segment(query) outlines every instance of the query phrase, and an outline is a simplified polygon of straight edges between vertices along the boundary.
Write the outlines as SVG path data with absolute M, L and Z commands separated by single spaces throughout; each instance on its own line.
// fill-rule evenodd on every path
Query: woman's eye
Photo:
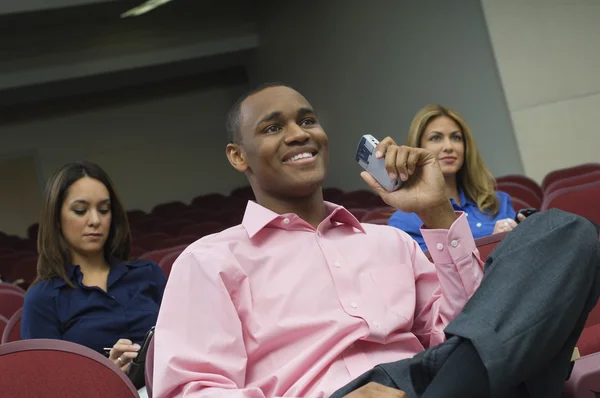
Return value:
M 110 211 L 110 209 L 101 209 L 98 211 L 102 214 L 108 214 Z
M 87 210 L 75 209 L 73 210 L 75 214 L 80 215 L 84 215 L 86 211 Z

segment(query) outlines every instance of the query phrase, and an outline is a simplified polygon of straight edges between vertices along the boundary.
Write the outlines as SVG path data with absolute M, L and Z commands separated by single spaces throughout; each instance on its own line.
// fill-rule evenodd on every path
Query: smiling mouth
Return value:
M 314 158 L 317 154 L 317 152 L 305 152 L 296 155 L 284 161 L 284 163 L 293 163 L 302 161 L 306 159 L 310 159 Z

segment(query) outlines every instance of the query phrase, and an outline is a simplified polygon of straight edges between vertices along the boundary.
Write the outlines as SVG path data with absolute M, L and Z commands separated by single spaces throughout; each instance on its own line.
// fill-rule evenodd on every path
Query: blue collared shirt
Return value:
M 494 217 L 488 214 L 481 212 L 475 203 L 466 197 L 464 191 L 459 190 L 461 206 L 452 199 L 450 200 L 455 210 L 465 212 L 470 228 L 475 239 L 491 235 L 498 220 L 509 218 L 514 219 L 516 213 L 513 208 L 511 199 L 509 195 L 500 191 L 496 192 L 500 207 L 498 214 Z M 420 246 L 424 251 L 428 249 L 421 234 L 420 229 L 423 224 L 419 217 L 414 213 L 405 213 L 401 211 L 396 211 L 389 220 L 387 224 L 402 230 L 410 235 Z
M 29 289 L 26 295 L 22 314 L 21 333 L 23 339 L 45 338 L 66 340 L 80 344 L 102 353 L 104 347 L 111 347 L 121 338 L 129 339 L 136 343 L 141 344 L 147 331 L 155 325 L 167 278 L 156 262 L 145 260 L 138 260 L 130 263 L 117 263 L 111 266 L 108 277 L 106 292 L 99 288 L 85 286 L 82 281 L 83 275 L 78 265 L 67 267 L 67 276 L 77 288 L 72 288 L 63 280 L 57 277 L 37 283 Z

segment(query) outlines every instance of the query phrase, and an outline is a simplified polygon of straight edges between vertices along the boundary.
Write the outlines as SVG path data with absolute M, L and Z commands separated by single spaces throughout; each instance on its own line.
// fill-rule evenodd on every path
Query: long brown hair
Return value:
M 42 280 L 48 280 L 54 277 L 61 277 L 68 285 L 73 286 L 66 274 L 67 265 L 72 261 L 69 246 L 62 234 L 60 223 L 62 206 L 71 185 L 83 177 L 89 177 L 97 180 L 104 184 L 110 194 L 111 212 L 112 216 L 109 234 L 104 246 L 104 254 L 107 262 L 111 263 L 116 260 L 128 262 L 131 248 L 131 234 L 125 210 L 109 177 L 98 165 L 87 161 L 81 161 L 67 164 L 57 171 L 49 180 L 46 186 L 40 221 L 37 246 L 39 254 L 37 268 L 37 277 L 34 284 Z
M 436 104 L 430 104 L 421 109 L 415 116 L 410 126 L 407 141 L 407 145 L 413 147 L 422 147 L 421 142 L 423 134 L 430 122 L 439 117 L 445 116 L 453 120 L 459 127 L 464 138 L 465 148 L 465 160 L 463 165 L 457 175 L 457 182 L 464 191 L 466 196 L 475 202 L 481 212 L 487 213 L 496 216 L 499 211 L 499 203 L 495 191 L 495 179 L 485 164 L 478 150 L 474 139 L 470 129 L 464 118 L 455 111 L 449 108 Z

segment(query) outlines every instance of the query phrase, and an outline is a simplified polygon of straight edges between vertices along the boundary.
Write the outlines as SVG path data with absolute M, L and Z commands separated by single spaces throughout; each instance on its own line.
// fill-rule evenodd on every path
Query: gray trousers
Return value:
M 486 368 L 490 388 L 489 397 L 523 397 L 546 398 L 560 397 L 569 371 L 572 353 L 589 313 L 597 303 L 600 292 L 600 246 L 598 232 L 590 222 L 578 216 L 557 210 L 550 210 L 530 217 L 508 235 L 489 256 L 486 262 L 484 277 L 480 286 L 461 312 L 445 329 L 448 341 L 424 351 L 409 359 L 377 366 L 334 393 L 331 397 L 338 398 L 372 381 L 403 390 L 411 398 L 421 397 L 446 359 L 464 338 L 471 341 Z M 460 382 L 468 381 L 468 374 Z

